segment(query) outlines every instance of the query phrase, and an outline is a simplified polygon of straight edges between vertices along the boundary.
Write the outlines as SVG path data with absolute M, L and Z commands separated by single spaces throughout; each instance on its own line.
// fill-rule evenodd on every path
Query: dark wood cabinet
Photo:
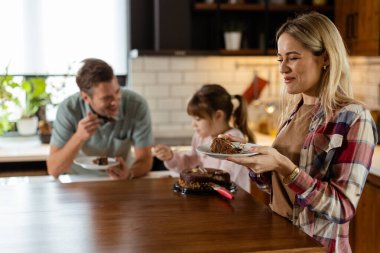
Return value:
M 276 53 L 275 36 L 276 30 L 289 18 L 294 17 L 298 14 L 313 11 L 317 11 L 327 15 L 330 19 L 334 20 L 334 8 L 332 2 L 328 0 L 328 4 L 320 6 L 313 6 L 310 1 L 304 1 L 304 4 L 295 4 L 295 1 L 288 0 L 285 4 L 278 4 L 272 3 L 268 0 L 263 1 L 245 0 L 243 3 L 231 4 L 226 1 L 217 1 L 213 4 L 208 4 L 203 1 L 193 1 L 193 20 L 198 19 L 203 23 L 213 23 L 214 26 L 202 27 L 203 31 L 208 28 L 207 34 L 214 34 L 214 39 L 209 40 L 207 46 L 198 45 L 193 43 L 194 48 L 201 49 L 213 50 L 223 55 L 235 54 L 234 55 L 273 55 Z M 231 26 L 239 26 L 243 33 L 242 37 L 241 50 L 225 50 L 225 46 L 223 34 L 226 27 Z M 193 26 L 193 35 L 197 37 L 192 39 L 194 43 L 202 33 L 197 26 Z
M 354 253 L 374 253 L 379 252 L 380 246 L 380 242 L 379 238 L 380 232 L 380 218 L 379 214 L 380 208 L 380 177 L 373 174 L 369 174 L 358 206 L 356 214 L 353 220 L 350 225 L 350 241 L 352 249 Z
M 350 55 L 375 56 L 380 55 L 380 1 L 378 0 L 336 0 L 335 8 L 336 24 L 344 39 Z
M 191 50 L 191 0 L 131 0 L 130 7 L 130 11 L 131 15 L 130 19 L 131 25 L 131 49 L 138 49 L 144 51 L 150 51 L 163 52 L 167 50 Z
M 314 10 L 323 13 L 334 21 L 334 6 L 332 0 L 328 1 L 326 5 L 318 6 L 313 6 L 311 1 L 304 0 L 303 4 L 295 4 L 295 0 L 287 0 L 285 4 L 274 4 L 267 0 L 262 1 L 256 0 L 245 0 L 235 4 L 231 4 L 226 0 L 216 0 L 212 3 L 207 3 L 203 0 L 131 0 L 131 48 L 139 49 L 141 53 L 168 54 L 197 54 L 220 55 L 272 55 L 276 53 L 275 46 L 275 34 L 280 25 L 286 21 L 289 17 L 293 17 L 297 14 Z M 231 29 L 231 25 L 243 31 L 240 50 L 225 50 L 224 33 L 226 28 Z

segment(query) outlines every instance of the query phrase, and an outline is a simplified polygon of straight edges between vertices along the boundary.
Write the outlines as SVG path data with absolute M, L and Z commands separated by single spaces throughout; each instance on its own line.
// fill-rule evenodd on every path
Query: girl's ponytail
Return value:
M 245 135 L 248 137 L 248 142 L 255 143 L 255 139 L 253 134 L 251 130 L 249 129 L 248 124 L 247 109 L 247 105 L 245 99 L 240 95 L 233 95 L 235 96 L 231 96 L 231 98 L 235 98 L 239 101 L 239 105 L 235 110 L 232 115 L 234 127 L 240 129 L 243 133 Z

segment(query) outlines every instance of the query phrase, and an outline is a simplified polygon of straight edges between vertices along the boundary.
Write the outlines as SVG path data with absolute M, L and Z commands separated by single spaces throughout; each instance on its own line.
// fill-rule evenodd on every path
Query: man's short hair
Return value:
M 80 90 L 92 96 L 92 88 L 97 86 L 101 82 L 111 82 L 114 77 L 114 73 L 112 67 L 102 60 L 94 58 L 89 58 L 82 61 L 83 65 L 77 73 L 76 77 L 76 81 L 78 86 Z

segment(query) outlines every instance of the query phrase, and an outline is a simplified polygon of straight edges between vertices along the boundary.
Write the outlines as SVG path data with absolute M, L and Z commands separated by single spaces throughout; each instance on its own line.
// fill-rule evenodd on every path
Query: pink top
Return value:
M 220 169 L 230 173 L 231 179 L 235 183 L 246 191 L 250 193 L 250 181 L 248 173 L 249 171 L 246 167 L 236 164 L 226 160 L 222 160 L 210 157 L 206 155 L 198 153 L 196 150 L 197 147 L 201 145 L 206 145 L 212 143 L 212 137 L 201 138 L 196 132 L 193 136 L 191 145 L 192 147 L 191 151 L 185 152 L 173 152 L 173 158 L 169 161 L 164 162 L 165 166 L 170 169 L 180 173 L 183 170 L 187 168 L 193 168 L 198 166 L 202 164 L 204 168 L 209 168 Z M 244 136 L 242 132 L 238 129 L 231 129 L 225 132 L 225 134 L 229 134 L 235 136 L 243 138 Z

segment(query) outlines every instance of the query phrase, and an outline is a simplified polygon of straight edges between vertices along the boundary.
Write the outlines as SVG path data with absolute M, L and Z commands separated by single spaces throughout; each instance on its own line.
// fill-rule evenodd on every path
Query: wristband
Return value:
M 283 178 L 283 183 L 286 185 L 290 184 L 289 183 L 294 181 L 298 175 L 299 175 L 300 171 L 299 167 L 295 167 L 290 174 L 289 174 Z

